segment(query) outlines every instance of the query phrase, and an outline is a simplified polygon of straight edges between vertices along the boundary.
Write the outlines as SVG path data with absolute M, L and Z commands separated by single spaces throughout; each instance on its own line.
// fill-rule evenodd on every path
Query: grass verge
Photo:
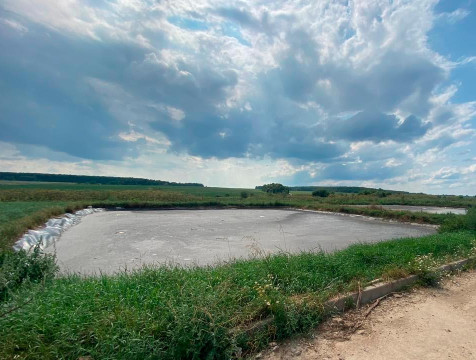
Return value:
M 84 208 L 87 204 L 78 202 L 69 204 L 61 202 L 0 202 L 0 254 L 4 252 L 8 252 L 11 248 L 16 240 L 29 229 L 33 229 L 44 224 L 51 218 L 70 212 Z
M 281 254 L 213 267 L 185 269 L 178 267 L 145 268 L 138 271 L 111 276 L 83 277 L 71 275 L 17 289 L 0 306 L 0 314 L 18 306 L 17 310 L 0 317 L 0 355 L 5 358 L 46 359 L 67 358 L 76 359 L 81 356 L 90 356 L 95 359 L 219 359 L 244 356 L 259 349 L 269 341 L 282 338 L 314 327 L 325 315 L 322 304 L 328 299 L 339 293 L 355 289 L 358 283 L 362 286 L 376 278 L 405 275 L 415 271 L 415 259 L 430 255 L 434 263 L 443 263 L 475 253 L 475 232 L 466 231 L 454 233 L 443 233 L 416 239 L 410 238 L 371 244 L 359 244 L 335 253 L 304 253 L 295 255 Z M 261 331 L 248 331 L 250 325 L 273 314 L 273 324 Z

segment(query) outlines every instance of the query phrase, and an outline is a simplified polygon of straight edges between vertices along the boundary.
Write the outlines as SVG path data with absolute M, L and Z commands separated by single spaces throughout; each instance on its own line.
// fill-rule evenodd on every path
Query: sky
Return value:
M 288 185 L 320 185 L 365 186 L 425 193 L 476 195 L 476 0 L 323 0 L 319 1 L 249 0 L 237 1 L 207 0 L 0 0 L 0 171 L 37 172 L 140 177 L 182 182 L 201 182 L 207 186 L 250 187 L 276 181 Z

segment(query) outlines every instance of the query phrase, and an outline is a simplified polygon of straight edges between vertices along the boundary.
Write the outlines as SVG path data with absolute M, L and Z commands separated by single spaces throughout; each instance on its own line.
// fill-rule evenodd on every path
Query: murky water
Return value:
M 187 265 L 192 264 L 205 265 L 233 259 L 283 251 L 292 252 L 325 250 L 330 251 L 341 249 L 353 243 L 362 242 L 373 242 L 404 237 L 416 237 L 434 233 L 435 229 L 431 227 L 408 224 L 391 223 L 362 217 L 291 210 L 259 209 L 243 209 L 241 210 L 173 210 L 151 211 L 110 211 L 89 215 L 79 224 L 66 231 L 55 245 L 59 264 L 62 270 L 86 273 L 102 272 L 111 273 L 125 268 L 129 269 L 139 267 L 143 264 L 152 264 L 168 262 Z

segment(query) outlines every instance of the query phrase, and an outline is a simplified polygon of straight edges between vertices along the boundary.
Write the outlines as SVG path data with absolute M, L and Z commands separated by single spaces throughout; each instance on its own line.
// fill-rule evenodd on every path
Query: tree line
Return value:
M 83 184 L 119 185 L 140 185 L 163 186 L 189 186 L 204 187 L 204 185 L 199 183 L 181 183 L 141 178 L 125 177 L 99 176 L 79 175 L 57 174 L 34 173 L 0 172 L 0 180 L 13 181 L 29 181 L 52 182 L 63 182 Z

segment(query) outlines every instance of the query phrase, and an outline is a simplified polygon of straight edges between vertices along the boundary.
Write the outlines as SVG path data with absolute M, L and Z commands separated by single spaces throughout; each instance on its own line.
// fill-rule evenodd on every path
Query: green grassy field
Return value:
M 326 198 L 317 198 L 306 192 L 295 192 L 288 196 L 267 194 L 257 190 L 185 187 L 79 185 L 63 183 L 37 184 L 9 183 L 0 183 L 0 306 L 0 358 L 31 359 L 77 359 L 81 356 L 90 356 L 94 359 L 225 359 L 251 355 L 270 341 L 286 337 L 312 328 L 327 315 L 323 310 L 323 302 L 335 295 L 364 285 L 375 278 L 394 278 L 416 273 L 425 277 L 414 263 L 422 257 L 432 263 L 441 263 L 475 254 L 476 211 L 472 210 L 465 216 L 386 211 L 379 208 L 353 208 L 348 204 L 398 204 L 476 207 L 475 197 L 435 196 L 416 194 L 393 194 L 381 197 L 376 194 L 334 194 Z M 202 268 L 158 267 L 110 276 L 90 277 L 69 276 L 55 278 L 56 268 L 54 258 L 40 254 L 13 253 L 10 246 L 26 230 L 42 224 L 48 219 L 89 205 L 101 207 L 152 208 L 183 207 L 294 207 L 351 213 L 408 221 L 443 224 L 444 233 L 417 239 L 403 239 L 368 245 L 355 245 L 335 253 L 304 253 L 296 255 L 282 254 Z M 269 327 L 258 332 L 247 331 L 252 324 L 271 315 L 275 317 Z

